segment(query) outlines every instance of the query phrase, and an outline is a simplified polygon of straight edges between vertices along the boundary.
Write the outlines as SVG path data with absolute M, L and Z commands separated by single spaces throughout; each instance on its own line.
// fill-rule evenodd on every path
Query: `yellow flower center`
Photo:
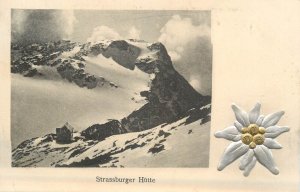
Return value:
M 257 127 L 259 126 L 255 124 L 251 124 L 247 127 L 242 128 L 242 135 L 241 139 L 244 144 L 249 145 L 249 148 L 253 149 L 257 146 L 255 145 L 261 145 L 264 143 L 265 137 L 264 138 L 265 128 L 263 127 Z
M 259 145 L 263 144 L 264 140 L 265 139 L 263 135 L 259 134 L 258 134 L 254 136 L 253 139 L 254 143 L 258 144 Z
M 252 142 L 249 144 L 249 148 L 254 149 L 256 147 L 256 143 Z
M 245 134 L 243 134 L 242 137 L 242 142 L 245 144 L 249 145 L 253 140 L 253 138 L 251 134 L 247 133 Z
M 250 134 L 254 136 L 255 135 L 258 133 L 259 129 L 257 125 L 255 124 L 251 124 L 248 126 L 249 132 Z
M 263 127 L 259 127 L 259 133 L 264 134 L 265 132 L 265 128 Z

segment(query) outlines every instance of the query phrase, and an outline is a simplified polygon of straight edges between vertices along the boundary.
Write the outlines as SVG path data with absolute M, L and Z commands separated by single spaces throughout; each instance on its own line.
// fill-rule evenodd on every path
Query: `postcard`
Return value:
M 205 191 L 299 191 L 300 157 L 300 96 L 300 60 L 298 52 L 300 48 L 300 14 L 299 1 L 280 2 L 254 1 L 234 1 L 226 2 L 208 1 L 125 1 L 39 1 L 21 1 L 1 2 L 1 80 L 0 191 Z

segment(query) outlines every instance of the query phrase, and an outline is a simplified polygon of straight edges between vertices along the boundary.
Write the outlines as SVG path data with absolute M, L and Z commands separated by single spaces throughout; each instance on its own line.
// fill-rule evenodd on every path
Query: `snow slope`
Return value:
M 56 127 L 60 127 L 67 121 L 75 127 L 78 132 L 93 124 L 105 122 L 109 119 L 120 119 L 133 111 L 141 107 L 144 103 L 133 102 L 131 99 L 135 94 L 124 89 L 114 89 L 110 88 L 92 89 L 81 88 L 73 84 L 63 81 L 42 80 L 38 81 L 18 75 L 12 73 L 11 118 L 11 131 L 13 148 L 26 139 L 40 136 L 49 133 L 54 132 Z
M 150 79 L 150 75 L 146 73 L 143 72 L 137 68 L 133 69 L 135 70 L 130 70 L 124 67 L 123 67 L 114 61 L 110 58 L 107 58 L 102 55 L 99 55 L 95 57 L 83 57 L 86 61 L 85 71 L 91 74 L 93 74 L 100 77 L 105 77 L 105 79 L 116 84 L 119 87 L 127 90 L 131 92 L 131 93 L 143 91 L 141 90 L 149 90 Z

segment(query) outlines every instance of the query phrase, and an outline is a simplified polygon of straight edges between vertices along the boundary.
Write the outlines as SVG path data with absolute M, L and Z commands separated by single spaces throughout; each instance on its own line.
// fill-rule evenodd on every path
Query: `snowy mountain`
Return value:
M 11 62 L 12 82 L 12 136 L 17 135 L 15 142 L 25 140 L 13 150 L 12 159 L 12 166 L 62 166 L 139 167 L 180 167 L 207 166 L 208 156 L 190 153 L 191 148 L 196 148 L 200 145 L 204 146 L 201 152 L 208 153 L 209 137 L 210 105 L 210 97 L 199 94 L 175 69 L 165 47 L 160 43 L 149 43 L 138 40 L 106 40 L 95 43 L 82 44 L 64 41 L 23 46 L 12 43 Z M 60 144 L 56 142 L 57 135 L 53 133 L 47 135 L 68 120 L 79 132 L 74 133 L 71 143 Z M 23 129 L 31 137 L 36 133 L 46 136 L 31 139 L 21 138 L 20 133 Z M 181 160 L 170 160 L 181 153 L 187 157 Z
M 63 167 L 208 167 L 209 139 L 210 129 L 209 116 L 207 116 L 188 125 L 187 118 L 182 119 L 174 123 L 161 125 L 148 130 L 143 131 L 111 136 L 102 141 L 94 140 L 88 140 L 79 133 L 74 133 L 74 141 L 69 144 L 59 144 L 55 142 L 56 134 L 50 134 L 25 141 L 18 146 L 13 152 L 12 158 L 13 158 L 12 166 L 20 167 L 46 167 L 50 166 Z M 206 107 L 211 108 L 208 104 Z

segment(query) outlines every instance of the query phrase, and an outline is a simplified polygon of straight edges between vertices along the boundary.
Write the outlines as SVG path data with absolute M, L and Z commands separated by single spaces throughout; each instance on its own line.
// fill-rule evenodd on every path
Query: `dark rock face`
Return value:
M 104 124 L 96 124 L 91 126 L 82 132 L 81 135 L 85 137 L 87 139 L 102 140 L 109 136 L 119 134 L 126 133 L 126 132 L 119 121 L 117 120 L 112 120 Z
M 26 77 L 31 77 L 35 76 L 38 72 L 37 69 L 33 68 L 34 69 L 31 69 L 25 72 L 24 75 Z
M 163 149 L 164 151 L 164 145 L 162 144 L 156 144 L 151 148 L 149 149 L 148 153 L 153 153 L 153 154 L 161 152 Z
M 11 72 L 14 73 L 23 73 L 33 68 L 31 66 L 28 62 L 24 61 L 20 60 L 22 61 L 18 60 L 20 61 L 16 61 L 12 63 L 11 68 Z
M 202 108 L 204 109 L 198 108 L 194 108 L 190 110 L 189 109 L 188 114 L 189 114 L 187 119 L 186 120 L 185 125 L 187 125 L 194 122 L 195 121 L 200 120 L 198 119 L 202 119 L 202 120 L 201 124 L 205 123 L 209 121 L 210 121 L 210 116 L 207 114 L 209 114 L 211 109 L 209 108 Z
M 92 46 L 89 52 L 93 55 L 97 55 L 101 54 L 105 57 L 107 58 L 111 58 L 116 62 L 126 68 L 132 70 L 135 68 L 135 61 L 139 55 L 140 54 L 140 50 L 139 48 L 127 43 L 126 41 L 122 40 L 118 40 L 112 42 L 107 46 L 101 43 Z
M 71 43 L 70 41 L 59 41 L 52 43 L 46 43 L 38 44 L 24 45 L 12 44 L 11 55 L 11 73 L 18 73 L 23 75 L 29 77 L 35 76 L 39 72 L 34 67 L 34 65 L 39 66 L 45 65 L 54 67 L 54 66 L 58 65 L 62 60 L 57 58 L 60 56 L 63 51 L 70 51 L 75 47 L 75 43 Z
M 84 70 L 80 68 L 81 69 L 79 69 L 75 67 L 70 63 L 64 63 L 57 67 L 57 70 L 59 74 L 60 74 L 62 78 L 66 79 L 71 82 L 75 82 L 79 87 L 86 87 L 89 89 L 95 88 L 96 87 L 98 83 L 98 79 L 95 78 L 95 76 L 89 74 L 84 72 Z
M 159 71 L 171 73 L 174 73 L 175 69 L 173 67 L 171 59 L 167 52 L 167 51 L 163 44 L 156 42 L 146 47 L 151 51 L 156 52 L 157 59 L 154 59 L 148 56 L 138 58 L 135 62 L 135 64 L 138 68 L 146 73 L 150 74 L 155 73 L 159 73 Z

